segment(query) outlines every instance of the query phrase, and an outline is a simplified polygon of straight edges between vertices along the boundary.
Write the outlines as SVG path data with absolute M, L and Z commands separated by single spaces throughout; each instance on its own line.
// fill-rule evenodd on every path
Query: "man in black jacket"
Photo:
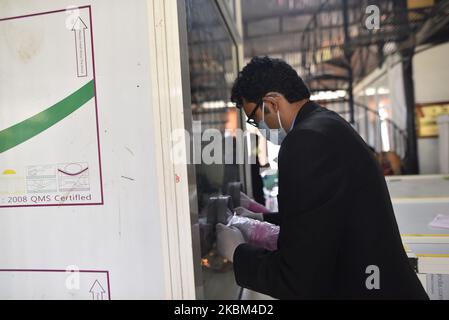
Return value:
M 263 132 L 273 142 L 282 143 L 279 155 L 279 214 L 264 215 L 264 220 L 281 225 L 277 251 L 270 251 L 247 244 L 241 244 L 240 236 L 233 237 L 233 232 L 221 233 L 228 240 L 221 243 L 230 243 L 227 248 L 229 259 L 233 260 L 236 280 L 240 286 L 281 299 L 429 299 L 408 260 L 403 247 L 386 183 L 377 161 L 366 144 L 349 123 L 337 114 L 310 101 L 310 92 L 294 69 L 281 60 L 266 57 L 253 59 L 240 73 L 234 85 L 232 99 L 249 117 L 248 122 L 262 129 L 275 129 L 268 134 Z

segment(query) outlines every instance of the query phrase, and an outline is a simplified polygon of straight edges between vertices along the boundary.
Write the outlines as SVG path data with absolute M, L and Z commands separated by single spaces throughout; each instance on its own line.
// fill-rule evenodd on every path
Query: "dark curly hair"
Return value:
M 242 107 L 244 98 L 246 102 L 258 103 L 268 92 L 276 92 L 280 93 L 291 103 L 310 98 L 310 91 L 298 74 L 291 66 L 284 61 L 279 59 L 275 59 L 268 57 L 254 57 L 243 69 L 238 75 L 233 86 L 232 91 L 231 101 L 236 104 L 238 108 Z

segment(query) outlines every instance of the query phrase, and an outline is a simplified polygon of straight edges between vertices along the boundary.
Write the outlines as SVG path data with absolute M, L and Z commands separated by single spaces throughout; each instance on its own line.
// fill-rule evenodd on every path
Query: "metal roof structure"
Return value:
M 349 89 L 349 82 L 361 80 L 371 71 L 383 63 L 386 55 L 415 48 L 422 45 L 432 45 L 449 40 L 449 1 L 445 0 L 437 1 L 369 0 L 242 0 L 242 6 L 244 25 L 245 56 L 267 55 L 281 57 L 294 66 L 304 78 L 312 91 Z M 379 15 L 379 28 L 368 29 L 367 23 L 374 22 L 376 11 L 367 10 L 376 5 Z
M 402 58 L 404 87 L 407 112 L 407 129 L 402 131 L 395 123 L 388 119 L 394 137 L 400 137 L 403 146 L 406 172 L 411 174 L 419 172 L 418 166 L 414 91 L 412 65 L 412 58 L 417 50 L 422 50 L 449 41 L 449 0 L 262 0 L 242 0 L 243 26 L 243 34 L 245 49 L 245 56 L 249 59 L 254 56 L 266 55 L 282 58 L 295 68 L 305 81 L 313 93 L 328 91 L 342 91 L 346 94 L 332 102 L 345 105 L 344 117 L 358 129 L 355 117 L 355 108 L 362 109 L 363 113 L 374 112 L 379 119 L 378 123 L 384 121 L 377 112 L 354 102 L 353 85 L 363 79 L 375 69 L 383 64 L 388 55 L 397 54 Z

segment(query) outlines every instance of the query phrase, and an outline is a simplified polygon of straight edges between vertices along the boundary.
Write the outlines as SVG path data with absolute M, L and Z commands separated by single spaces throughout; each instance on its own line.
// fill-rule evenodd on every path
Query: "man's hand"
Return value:
M 233 258 L 234 252 L 239 245 L 246 242 L 242 234 L 238 228 L 234 227 L 228 227 L 220 223 L 216 225 L 217 243 L 217 249 L 219 254 L 233 263 Z
M 255 213 L 249 210 L 242 207 L 239 207 L 235 209 L 235 210 L 238 216 L 245 217 L 260 221 L 264 221 L 262 213 Z

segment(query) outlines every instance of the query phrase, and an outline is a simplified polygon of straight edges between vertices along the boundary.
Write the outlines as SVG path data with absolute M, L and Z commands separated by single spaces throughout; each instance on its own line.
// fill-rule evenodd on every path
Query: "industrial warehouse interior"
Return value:
M 249 0 L 0 0 L 0 253 L 0 300 L 229 300 L 238 301 L 317 300 L 449 300 L 449 0 Z M 184 309 L 174 314 L 191 314 L 195 309 Z

